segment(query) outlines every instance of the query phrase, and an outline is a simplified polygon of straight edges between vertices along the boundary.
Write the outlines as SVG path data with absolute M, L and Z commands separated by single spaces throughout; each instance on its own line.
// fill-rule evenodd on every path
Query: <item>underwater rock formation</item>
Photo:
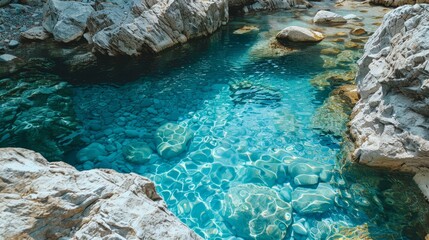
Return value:
M 251 238 L 256 239 L 283 239 L 286 235 L 288 228 L 292 222 L 292 208 L 290 204 L 281 199 L 277 192 L 267 187 L 254 185 L 255 184 L 243 184 L 230 188 L 225 200 L 225 208 L 222 214 L 233 232 L 238 236 L 247 239 Z
M 427 39 L 429 39 L 429 5 L 423 4 L 411 6 L 405 6 L 394 10 L 386 15 L 382 24 L 371 37 L 365 47 L 365 54 L 359 61 L 359 69 L 356 81 L 358 86 L 358 91 L 361 97 L 354 110 L 350 131 L 355 141 L 356 148 L 354 155 L 358 162 L 370 165 L 412 171 L 417 171 L 421 167 L 429 167 L 429 83 L 428 79 L 429 71 L 429 45 Z
M 228 8 L 227 3 L 223 0 L 216 0 L 204 1 L 200 0 L 194 1 L 179 0 L 169 1 L 162 0 L 154 1 L 145 0 L 143 1 L 119 1 L 112 4 L 104 3 L 99 5 L 96 12 L 91 15 L 88 20 L 89 38 L 99 52 L 110 55 L 139 55 L 145 52 L 152 52 L 156 53 L 173 46 L 179 43 L 183 43 L 192 38 L 206 36 L 217 30 L 220 26 L 228 21 Z
M 51 160 L 61 160 L 64 153 L 79 144 L 79 124 L 76 119 L 72 102 L 70 85 L 64 82 L 61 82 L 58 76 L 43 72 L 29 72 L 14 75 L 14 78 L 8 78 L 0 79 L 0 85 L 1 89 L 0 94 L 0 146 L 20 146 L 33 149 L 41 153 Z
M 171 123 L 167 123 L 158 128 L 155 134 L 155 139 L 158 153 L 162 157 L 168 159 L 175 157 L 187 150 L 189 143 L 193 136 L 193 132 L 185 126 L 177 124 Z
M 319 183 L 316 189 L 297 187 L 292 193 L 292 203 L 293 209 L 299 213 L 304 214 L 308 214 L 323 213 L 327 211 L 334 206 L 334 199 L 336 195 L 335 191 L 329 184 L 325 183 Z
M 251 12 L 271 10 L 290 9 L 294 6 L 302 6 L 305 8 L 312 7 L 312 4 L 305 0 L 229 0 L 228 4 L 231 12 L 242 12 L 246 13 Z
M 0 214 L 0 235 L 6 239 L 57 239 L 61 238 L 84 239 L 104 238 L 109 239 L 201 239 L 197 235 L 181 222 L 167 209 L 166 205 L 156 192 L 154 184 L 146 178 L 135 174 L 121 174 L 108 169 L 84 171 L 80 172 L 71 166 L 63 162 L 54 162 L 50 163 L 39 154 L 25 149 L 2 148 L 0 152 Z

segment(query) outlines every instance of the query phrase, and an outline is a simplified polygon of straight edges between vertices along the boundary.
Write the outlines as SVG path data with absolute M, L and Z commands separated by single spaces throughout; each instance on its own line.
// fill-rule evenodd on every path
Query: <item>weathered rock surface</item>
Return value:
M 291 27 L 287 27 L 281 31 L 276 35 L 276 39 L 283 42 L 304 42 L 302 43 L 309 42 L 319 42 L 323 40 L 324 39 L 324 35 L 322 33 L 309 29 L 297 26 L 289 26 Z
M 410 4 L 411 5 L 421 3 L 429 3 L 429 1 L 427 0 L 370 0 L 369 2 L 372 4 L 378 5 L 382 5 L 388 7 L 398 7 L 404 5 Z
M 305 0 L 299 0 L 295 1 L 291 0 L 228 0 L 228 4 L 232 12 L 244 12 L 244 13 L 260 11 L 272 10 L 289 9 L 294 6 L 298 6 L 311 7 L 311 4 Z
M 165 49 L 173 46 L 179 43 L 183 43 L 193 38 L 209 35 L 215 31 L 224 23 L 228 22 L 228 6 L 225 0 L 211 0 L 207 1 L 199 0 L 195 1 L 177 0 L 172 1 L 160 0 L 157 1 L 149 0 L 140 1 L 135 0 L 119 4 L 118 5 L 110 4 L 101 5 L 99 10 L 93 13 L 89 18 L 88 23 L 89 33 L 96 50 L 109 55 L 139 55 L 144 52 L 159 52 Z
M 361 163 L 373 166 L 379 166 L 397 169 L 416 171 L 421 167 L 429 167 L 429 41 L 429 5 L 423 5 L 406 6 L 396 9 L 386 15 L 382 24 L 366 44 L 364 56 L 359 60 L 359 70 L 356 80 L 361 98 L 354 109 L 354 117 L 351 123 L 350 131 L 355 141 L 356 149 L 354 153 L 355 158 Z
M 55 40 L 60 41 L 66 43 L 79 39 L 83 35 L 86 28 L 87 19 L 94 10 L 89 3 L 86 3 L 71 1 L 50 0 L 45 4 L 44 8 L 43 27 L 49 32 L 53 34 Z
M 317 12 L 313 19 L 313 22 L 319 24 L 323 24 L 334 25 L 347 23 L 347 20 L 342 16 L 336 13 L 324 10 L 322 10 Z
M 325 183 L 320 183 L 315 189 L 298 187 L 292 193 L 292 203 L 293 209 L 299 213 L 304 214 L 308 214 L 323 213 L 327 211 L 334 206 L 334 199 L 336 195 L 335 191 L 329 184 Z
M 6 239 L 56 239 L 60 238 L 87 239 L 101 238 L 106 239 L 201 239 L 197 235 L 177 219 L 172 213 L 168 211 L 164 202 L 156 192 L 154 184 L 145 178 L 134 174 L 121 174 L 111 170 L 93 170 L 80 172 L 68 164 L 61 162 L 48 162 L 39 154 L 29 150 L 5 148 L 0 150 L 0 203 L 0 235 Z
M 28 40 L 44 40 L 50 37 L 49 36 L 49 35 L 43 27 L 39 26 L 37 27 L 33 27 L 26 31 L 21 33 L 21 37 Z

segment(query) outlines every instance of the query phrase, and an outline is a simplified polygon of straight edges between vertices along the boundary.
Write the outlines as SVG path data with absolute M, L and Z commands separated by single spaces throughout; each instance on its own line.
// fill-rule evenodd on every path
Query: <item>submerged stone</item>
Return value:
M 294 232 L 300 235 L 306 236 L 308 233 L 307 229 L 305 227 L 303 223 L 299 222 L 297 223 L 292 224 L 292 228 Z
M 155 140 L 157 147 L 158 154 L 165 159 L 169 159 L 177 156 L 188 149 L 188 144 L 193 137 L 193 131 L 187 127 L 177 124 L 171 123 L 167 123 L 158 128 L 155 134 Z
M 234 31 L 233 33 L 236 34 L 244 34 L 255 31 L 259 31 L 259 28 L 255 26 L 245 26 L 241 28 Z
M 76 156 L 77 160 L 83 163 L 83 162 L 90 161 L 95 161 L 101 156 L 107 156 L 108 154 L 104 146 L 105 145 L 103 145 L 99 143 L 91 143 L 91 144 L 84 148 L 79 151 Z
M 300 43 L 310 42 L 314 43 L 315 42 L 319 42 L 323 40 L 324 39 L 324 35 L 322 33 L 309 29 L 297 26 L 289 26 L 291 27 L 287 27 L 281 31 L 276 35 L 276 39 L 282 42 L 282 43 L 287 42 L 296 42 L 294 43 L 302 42 Z
M 267 187 L 259 186 L 252 184 L 244 184 L 230 188 L 225 199 L 225 207 L 222 212 L 224 219 L 233 233 L 240 237 L 247 239 L 251 238 L 258 239 L 283 239 L 286 235 L 288 228 L 292 222 L 292 209 L 290 204 L 281 199 L 277 192 Z
M 125 159 L 129 162 L 133 163 L 142 164 L 147 163 L 150 159 L 151 155 L 153 152 L 151 148 L 146 143 L 142 142 L 133 142 L 123 147 L 123 155 Z
M 319 180 L 319 176 L 314 174 L 300 174 L 295 177 L 294 180 L 295 185 L 301 186 L 304 185 L 312 185 L 317 184 Z
M 304 214 L 324 213 L 334 206 L 334 199 L 336 195 L 335 191 L 329 184 L 325 183 L 320 183 L 315 189 L 298 187 L 292 193 L 292 203 L 293 209 L 299 213 Z
M 329 11 L 322 10 L 318 12 L 317 13 L 313 18 L 313 22 L 319 24 L 324 24 L 335 25 L 347 23 L 347 21 L 344 17 L 340 15 Z

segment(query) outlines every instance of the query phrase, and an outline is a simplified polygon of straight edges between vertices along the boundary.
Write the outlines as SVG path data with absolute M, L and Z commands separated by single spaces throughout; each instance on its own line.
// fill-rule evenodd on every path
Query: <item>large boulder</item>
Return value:
M 190 39 L 203 36 L 207 36 L 217 30 L 220 26 L 228 21 L 228 6 L 225 0 L 211 0 L 207 1 L 199 0 L 194 1 L 180 0 L 166 1 L 168 0 L 130 0 L 132 1 L 120 3 L 116 5 L 101 5 L 99 11 L 93 13 L 90 17 L 88 21 L 90 36 L 90 40 L 94 43 L 95 49 L 102 53 L 110 55 L 139 55 L 144 52 L 152 52 L 156 53 L 180 43 L 184 43 Z
M 414 171 L 421 167 L 429 167 L 429 83 L 428 79 L 429 71 L 429 13 L 429 5 L 423 3 L 422 5 L 404 6 L 392 11 L 385 16 L 382 24 L 366 43 L 363 57 L 358 61 L 359 69 L 356 80 L 361 98 L 355 107 L 351 124 L 350 131 L 355 142 L 356 148 L 354 155 L 359 162 L 367 165 Z
M 296 43 L 303 42 L 319 42 L 323 40 L 324 39 L 324 35 L 322 33 L 309 29 L 303 27 L 295 26 L 289 26 L 291 27 L 287 27 L 281 31 L 276 35 L 276 39 L 277 39 L 282 42 L 292 42 Z
M 232 231 L 239 237 L 246 239 L 284 239 L 288 229 L 292 222 L 292 208 L 290 204 L 282 199 L 277 192 L 267 187 L 250 184 L 243 184 L 230 188 L 225 200 L 225 207 L 222 213 L 225 220 Z
M 166 205 L 156 192 L 154 184 L 148 179 L 135 174 L 121 174 L 108 169 L 84 171 L 80 172 L 71 166 L 63 162 L 54 162 L 50 163 L 39 154 L 29 150 L 24 149 L 2 148 L 0 152 L 0 203 L 0 235 L 5 239 L 138 239 L 199 239 L 201 238 L 182 223 L 167 209 Z
M 342 16 L 336 13 L 324 10 L 322 10 L 317 12 L 313 19 L 313 22 L 317 24 L 322 24 L 335 25 L 347 23 L 347 20 Z
M 94 10 L 89 3 L 86 3 L 71 1 L 49 0 L 44 7 L 43 26 L 45 30 L 53 34 L 55 40 L 66 43 L 79 39 L 85 32 L 87 19 Z

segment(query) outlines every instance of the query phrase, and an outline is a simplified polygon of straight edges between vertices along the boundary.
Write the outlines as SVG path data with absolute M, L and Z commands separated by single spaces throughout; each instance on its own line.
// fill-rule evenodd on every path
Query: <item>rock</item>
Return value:
M 43 26 L 45 30 L 53 34 L 55 40 L 66 43 L 79 39 L 84 33 L 87 26 L 87 20 L 90 15 L 94 10 L 89 3 L 86 3 L 71 1 L 49 0 L 45 5 L 43 11 Z
M 158 128 L 155 134 L 155 140 L 157 148 L 158 154 L 165 159 L 169 159 L 177 156 L 188 149 L 188 144 L 193 137 L 193 132 L 188 128 L 184 126 L 177 124 L 171 123 L 167 123 Z
M 321 50 L 321 54 L 326 55 L 336 55 L 340 53 L 341 51 L 340 49 L 336 48 L 326 48 Z
M 124 157 L 128 162 L 139 164 L 144 164 L 148 162 L 153 152 L 151 148 L 146 143 L 142 142 L 134 142 L 127 145 L 122 149 Z
M 290 204 L 282 200 L 277 192 L 267 187 L 259 186 L 252 184 L 242 184 L 230 188 L 225 197 L 225 202 L 222 214 L 230 229 L 236 236 L 246 239 L 254 238 L 255 239 L 284 239 L 286 235 L 288 228 L 292 222 L 292 209 Z
M 255 26 L 245 26 L 241 28 L 234 31 L 233 33 L 236 34 L 244 34 L 255 31 L 259 31 L 259 28 Z
M 251 47 L 249 55 L 252 57 L 257 58 L 272 58 L 284 56 L 292 53 L 297 51 L 297 50 L 289 46 L 285 46 L 278 41 L 277 41 L 275 37 L 273 37 L 266 40 L 259 41 L 254 45 Z
M 103 145 L 99 143 L 91 143 L 91 144 L 84 148 L 79 151 L 76 155 L 77 160 L 82 163 L 87 161 L 91 161 L 94 162 L 98 160 L 100 156 L 107 156 L 108 154 L 104 146 L 105 145 Z
M 405 5 L 412 5 L 420 3 L 429 3 L 429 1 L 427 0 L 370 0 L 369 3 L 376 5 L 380 5 L 388 7 L 397 7 Z
M 362 45 L 356 43 L 352 41 L 348 41 L 346 42 L 345 42 L 344 46 L 347 48 L 351 49 L 362 48 Z
M 184 43 L 190 39 L 198 37 L 206 36 L 217 30 L 220 26 L 228 21 L 228 6 L 225 0 L 212 0 L 206 1 L 198 0 L 190 2 L 185 0 L 161 1 L 147 0 L 139 1 L 123 2 L 95 12 L 88 18 L 88 26 L 92 41 L 96 50 L 104 54 L 113 55 L 139 55 L 146 52 L 156 53 L 180 43 Z
M 68 71 L 71 73 L 75 73 L 74 72 L 78 73 L 82 72 L 86 70 L 90 70 L 96 66 L 97 62 L 97 58 L 92 52 L 88 52 L 86 53 L 78 54 L 73 56 L 69 59 L 63 62 L 68 67 Z
M 292 205 L 294 210 L 301 214 L 310 214 L 323 213 L 327 211 L 334 206 L 334 199 L 336 194 L 333 188 L 329 184 L 325 183 L 319 183 L 316 189 L 297 187 L 292 193 Z
M 416 183 L 426 198 L 427 201 L 429 201 L 429 169 L 424 169 L 426 170 L 420 170 L 413 178 L 413 179 Z
M 340 15 L 329 11 L 321 10 L 317 12 L 313 19 L 313 22 L 317 24 L 323 24 L 334 25 L 343 24 L 347 23 L 347 21 L 344 17 Z
M 359 36 L 367 34 L 367 31 L 365 29 L 361 28 L 355 28 L 351 30 L 350 33 L 351 34 L 357 36 Z
M 429 93 L 429 82 L 427 77 L 429 73 L 429 45 L 427 41 L 429 37 L 429 5 L 421 4 L 412 6 L 404 6 L 396 9 L 386 14 L 382 24 L 370 38 L 365 46 L 363 57 L 358 61 L 359 69 L 356 80 L 361 98 L 355 107 L 351 123 L 350 132 L 355 142 L 356 149 L 354 153 L 355 159 L 361 163 L 369 165 L 411 171 L 415 171 L 420 167 L 429 167 L 429 103 L 428 99 Z
M 344 19 L 348 20 L 361 21 L 363 20 L 363 18 L 358 16 L 354 14 L 348 14 L 344 16 Z
M 294 232 L 300 235 L 305 236 L 309 233 L 308 232 L 304 225 L 301 223 L 300 222 L 292 224 L 292 228 Z
M 314 174 L 301 174 L 294 177 L 294 184 L 298 186 L 313 185 L 317 184 L 319 180 L 319 176 Z
M 48 32 L 46 32 L 44 28 L 40 26 L 38 26 L 36 27 L 30 28 L 30 29 L 26 31 L 21 33 L 21 37 L 28 40 L 45 40 L 45 39 L 49 38 L 49 36 Z
M 0 7 L 2 7 L 7 5 L 12 1 L 10 0 L 0 0 Z
M 167 209 L 166 205 L 156 192 L 154 183 L 144 177 L 134 174 L 121 174 L 114 171 L 105 169 L 84 171 L 80 172 L 71 166 L 63 162 L 54 162 L 50 163 L 39 154 L 29 150 L 22 149 L 2 148 L 0 152 L 0 177 L 2 185 L 0 193 L 0 235 L 6 239 L 92 239 L 97 238 L 122 239 L 201 239 Z
M 8 47 L 12 49 L 18 47 L 19 43 L 19 42 L 15 40 L 11 40 L 8 44 Z
M 0 62 L 9 62 L 14 60 L 18 58 L 17 57 L 13 55 L 9 54 L 3 54 L 1 55 L 0 56 Z
M 276 35 L 276 39 L 283 43 L 292 42 L 296 43 L 299 42 L 304 42 L 302 43 L 311 42 L 319 42 L 323 40 L 324 39 L 324 35 L 322 33 L 305 28 L 296 26 L 289 26 L 291 27 L 287 27 L 281 31 Z

